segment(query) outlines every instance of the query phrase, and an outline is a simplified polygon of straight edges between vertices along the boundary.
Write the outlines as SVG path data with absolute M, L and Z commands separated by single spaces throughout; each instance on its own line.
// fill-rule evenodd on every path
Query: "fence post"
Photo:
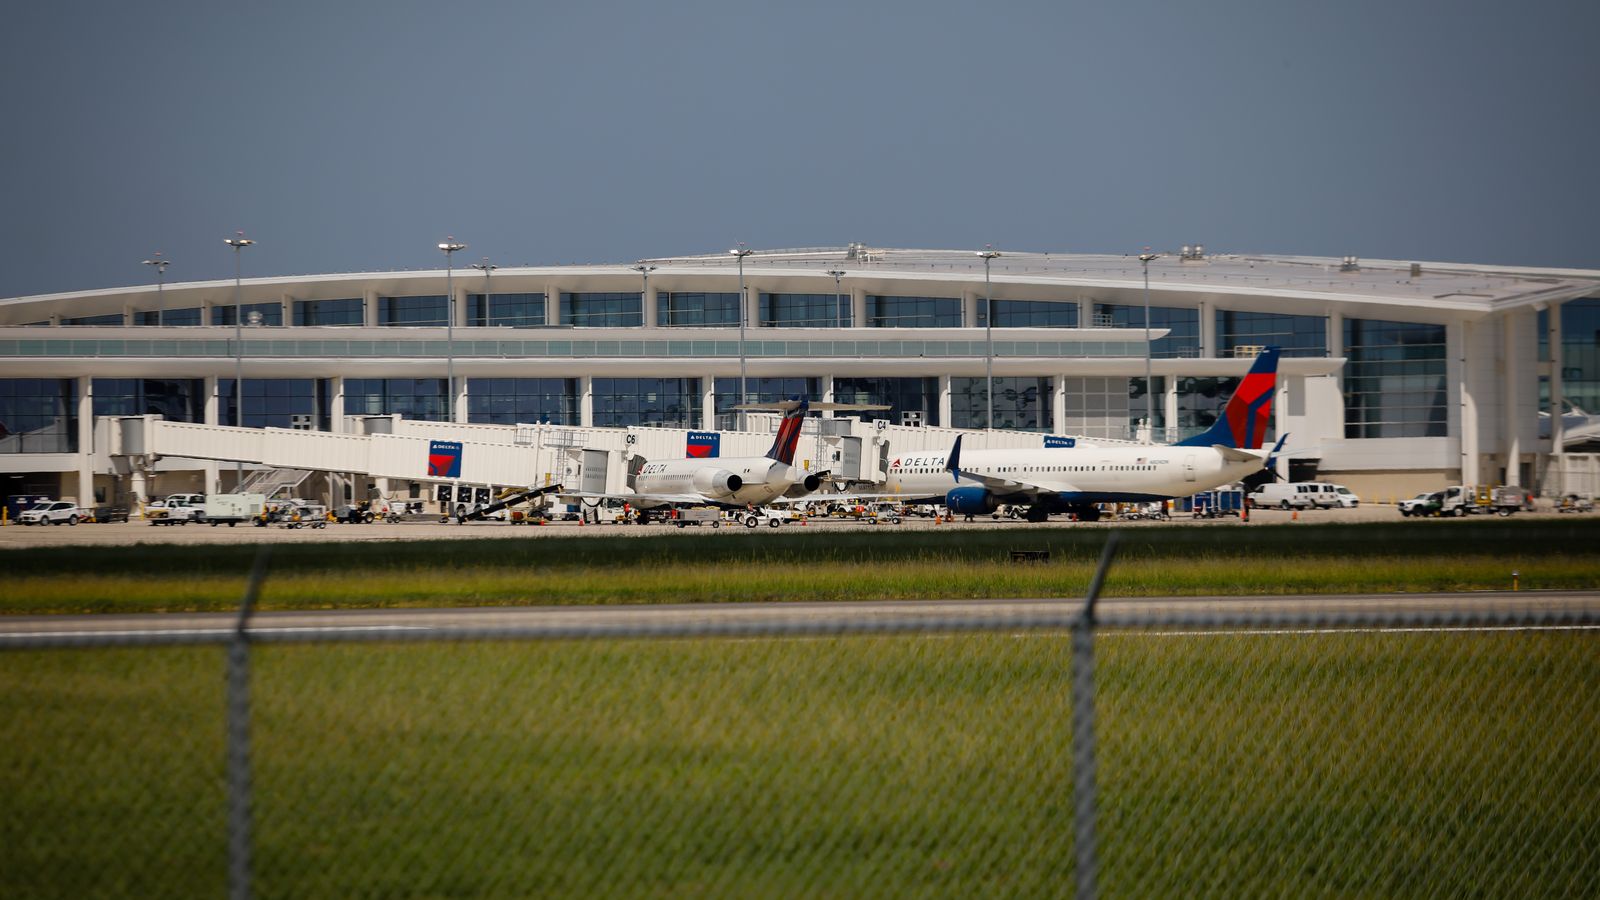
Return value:
M 248 624 L 264 578 L 271 553 L 270 546 L 263 546 L 257 555 L 241 602 L 240 613 L 226 655 L 226 728 L 227 732 L 226 767 L 228 802 L 228 873 L 229 895 L 232 900 L 249 900 L 252 893 L 252 786 L 250 740 L 250 666 Z
M 1081 900 L 1093 900 L 1097 895 L 1098 858 L 1096 828 L 1097 813 L 1094 690 L 1094 608 L 1120 539 L 1119 532 L 1113 531 L 1109 535 L 1090 586 L 1082 612 L 1072 629 L 1072 698 L 1076 895 Z

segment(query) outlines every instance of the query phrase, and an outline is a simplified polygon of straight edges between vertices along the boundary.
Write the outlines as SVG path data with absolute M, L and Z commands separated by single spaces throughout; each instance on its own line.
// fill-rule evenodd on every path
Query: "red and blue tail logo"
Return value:
M 1262 445 L 1270 419 L 1276 384 L 1276 374 L 1280 351 L 1279 347 L 1267 347 L 1258 357 L 1228 402 L 1219 420 L 1206 432 L 1178 442 L 1177 446 L 1209 446 L 1218 445 L 1242 449 L 1259 449 Z
M 796 408 L 786 412 L 781 420 L 774 443 L 765 456 L 787 465 L 792 465 L 804 419 L 809 408 L 809 402 L 801 398 Z

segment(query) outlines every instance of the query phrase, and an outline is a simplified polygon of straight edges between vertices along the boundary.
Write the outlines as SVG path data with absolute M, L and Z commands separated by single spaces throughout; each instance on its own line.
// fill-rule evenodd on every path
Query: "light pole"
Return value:
M 643 321 L 645 313 L 644 305 L 648 302 L 648 281 L 650 273 L 658 267 L 653 265 L 647 265 L 642 262 L 632 267 L 633 270 L 639 272 L 642 277 L 641 304 L 641 316 Z M 658 318 L 655 324 L 659 327 L 661 323 Z
M 243 313 L 241 299 L 242 249 L 252 245 L 255 241 L 245 238 L 242 229 L 232 238 L 225 239 L 225 243 L 234 248 L 236 263 L 236 276 L 233 298 L 235 325 L 235 350 L 236 360 L 234 389 L 235 419 L 235 426 L 243 427 L 242 339 Z M 242 460 L 236 460 L 236 480 L 234 488 L 237 492 L 242 481 Z
M 842 299 L 842 293 L 841 280 L 843 275 L 846 274 L 843 270 L 829 270 L 825 273 L 834 277 L 836 284 L 835 311 L 835 327 L 842 327 L 842 315 L 841 311 Z
M 985 270 L 985 312 L 986 334 L 986 391 L 987 399 L 986 428 L 993 431 L 993 383 L 992 368 L 993 354 L 992 331 L 992 299 L 990 281 L 990 267 L 992 259 L 999 257 L 1001 253 L 992 249 L 992 245 L 986 245 L 986 249 L 976 254 L 984 260 Z
M 1147 411 L 1146 425 L 1150 442 L 1153 442 L 1153 384 L 1151 370 L 1152 350 L 1150 340 L 1149 263 L 1159 257 L 1147 246 L 1139 257 L 1143 267 L 1143 280 L 1145 363 L 1145 386 Z
M 747 299 L 743 271 L 744 259 L 753 252 L 741 242 L 734 248 L 728 251 L 738 259 L 738 268 L 740 289 L 739 294 L 739 401 L 737 405 L 741 406 L 748 402 L 746 390 L 746 369 L 745 340 Z M 746 412 L 740 408 L 737 420 L 738 430 L 742 431 L 746 430 Z
M 171 261 L 162 258 L 162 253 L 158 251 L 154 255 L 152 259 L 143 260 L 143 264 L 155 267 L 158 273 L 158 326 L 164 325 L 164 271 Z
M 454 424 L 456 419 L 453 366 L 453 322 L 454 318 L 453 271 L 453 253 L 465 249 L 467 245 L 456 241 L 452 236 L 447 236 L 446 241 L 438 244 L 438 248 L 447 255 L 447 379 L 447 422 Z

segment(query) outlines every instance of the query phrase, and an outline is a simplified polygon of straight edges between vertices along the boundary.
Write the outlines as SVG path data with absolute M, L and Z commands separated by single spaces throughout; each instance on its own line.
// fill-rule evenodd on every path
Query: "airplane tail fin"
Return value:
M 787 465 L 792 465 L 803 423 L 810 404 L 802 397 L 794 408 L 785 410 L 777 431 L 773 445 L 764 456 Z
M 960 458 L 962 435 L 957 435 L 953 445 L 947 456 L 945 469 L 950 472 L 958 482 L 961 476 L 959 459 Z
M 1270 419 L 1275 391 L 1280 348 L 1274 346 L 1264 349 L 1236 389 L 1216 423 L 1206 432 L 1178 442 L 1175 446 L 1219 446 L 1252 450 L 1261 448 Z

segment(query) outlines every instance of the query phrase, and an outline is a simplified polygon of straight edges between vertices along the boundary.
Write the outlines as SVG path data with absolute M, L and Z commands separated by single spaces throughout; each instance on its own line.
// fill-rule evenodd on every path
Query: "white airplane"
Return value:
M 641 510 L 684 504 L 721 506 L 732 508 L 759 507 L 775 501 L 799 499 L 818 490 L 826 480 L 827 471 L 810 472 L 792 464 L 806 412 L 813 410 L 865 411 L 889 409 L 886 405 L 811 403 L 801 397 L 784 401 L 741 405 L 738 409 L 784 412 L 772 446 L 762 457 L 692 458 L 644 463 L 630 479 L 632 490 L 620 493 L 563 492 L 563 496 L 624 500 Z
M 1210 430 L 1172 445 L 979 450 L 962 453 L 960 436 L 949 451 L 912 455 L 892 460 L 884 494 L 913 502 L 944 504 L 955 515 L 989 514 L 1003 504 L 1028 504 L 1027 521 L 1042 522 L 1052 513 L 1075 513 L 1082 522 L 1099 519 L 1098 503 L 1163 501 L 1187 496 L 1239 480 L 1264 468 L 1270 454 L 1259 449 L 1270 417 L 1280 348 L 1270 346 L 1259 355 Z

